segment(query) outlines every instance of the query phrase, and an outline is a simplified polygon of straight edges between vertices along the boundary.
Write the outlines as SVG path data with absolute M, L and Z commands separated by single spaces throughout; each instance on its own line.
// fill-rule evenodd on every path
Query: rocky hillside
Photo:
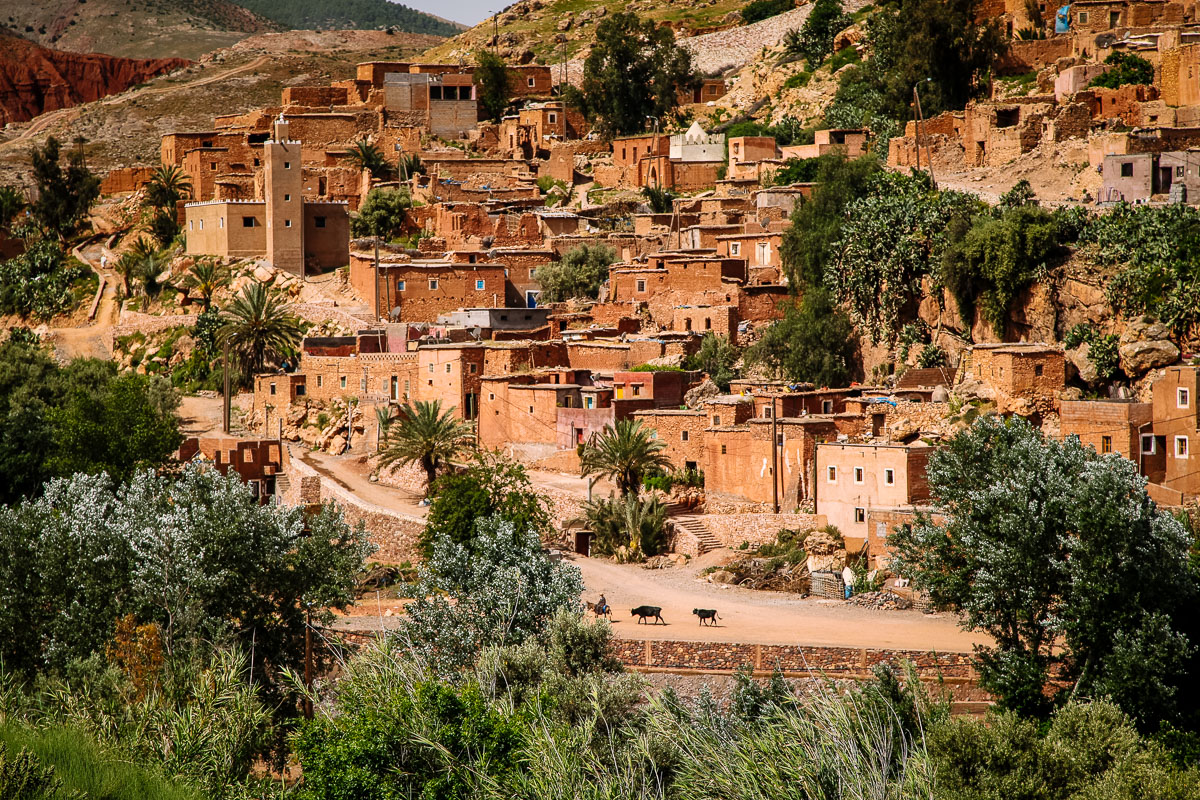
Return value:
M 48 49 L 11 34 L 0 34 L 0 124 L 30 120 L 43 113 L 71 107 L 117 93 L 162 74 L 187 66 L 190 62 L 180 59 L 130 59 L 98 54 L 84 54 Z
M 226 0 L 36 0 L 32 2 L 4 0 L 0 20 L 9 30 L 46 47 L 82 53 L 100 53 L 135 58 L 196 58 L 209 51 L 228 46 L 248 35 L 282 29 L 280 25 Z

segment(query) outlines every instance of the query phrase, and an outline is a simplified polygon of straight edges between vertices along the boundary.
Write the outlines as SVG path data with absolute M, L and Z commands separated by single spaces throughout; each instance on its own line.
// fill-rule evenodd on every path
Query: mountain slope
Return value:
M 46 47 L 82 53 L 100 53 L 135 58 L 173 57 L 195 59 L 207 52 L 231 45 L 249 35 L 278 30 L 281 26 L 227 0 L 69 0 L 0 0 L 0 20 L 10 31 Z
M 285 27 L 295 29 L 369 29 L 394 27 L 403 32 L 430 34 L 440 36 L 452 36 L 462 31 L 462 26 L 387 0 L 340 0 L 334 4 L 326 0 L 236 0 L 239 5 Z
M 0 124 L 27 121 L 45 112 L 68 108 L 120 92 L 159 75 L 187 66 L 190 62 L 179 59 L 161 59 L 145 60 L 121 58 L 100 54 L 84 54 L 48 49 L 8 33 L 0 33 Z

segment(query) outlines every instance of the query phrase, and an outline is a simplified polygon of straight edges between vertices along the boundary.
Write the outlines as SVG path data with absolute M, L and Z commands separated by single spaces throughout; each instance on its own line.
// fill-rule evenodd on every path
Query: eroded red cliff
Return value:
M 129 59 L 100 54 L 84 54 L 52 50 L 12 35 L 0 35 L 0 124 L 30 120 L 43 113 L 77 105 L 123 91 L 137 84 L 191 63 L 182 59 Z

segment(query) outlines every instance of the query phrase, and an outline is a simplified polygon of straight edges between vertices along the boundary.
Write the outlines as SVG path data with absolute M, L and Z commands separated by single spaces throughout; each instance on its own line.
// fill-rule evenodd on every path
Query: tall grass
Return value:
M 52 767 L 63 788 L 62 796 L 80 796 L 95 800 L 200 800 L 205 796 L 194 789 L 170 781 L 103 749 L 85 733 L 76 729 L 61 727 L 35 729 L 11 723 L 0 724 L 0 741 L 6 745 L 10 753 L 17 753 L 23 748 L 31 752 L 43 765 Z

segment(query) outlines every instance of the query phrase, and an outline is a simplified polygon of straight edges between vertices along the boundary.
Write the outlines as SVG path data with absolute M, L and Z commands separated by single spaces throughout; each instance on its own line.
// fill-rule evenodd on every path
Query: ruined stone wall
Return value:
M 1031 71 L 1039 71 L 1055 64 L 1058 59 L 1072 55 L 1074 50 L 1073 41 L 1070 36 L 1057 36 L 1040 40 L 1011 40 L 1008 51 L 999 58 L 995 66 L 996 74 L 1019 74 Z
M 745 514 L 706 514 L 703 519 L 705 527 L 727 547 L 740 548 L 745 544 L 752 548 L 775 542 L 780 530 L 807 531 L 817 530 L 829 524 L 823 515 L 803 514 L 743 513 Z
M 101 195 L 108 195 L 135 192 L 151 181 L 155 169 L 148 167 L 126 167 L 110 170 L 101 183 L 100 189 Z

